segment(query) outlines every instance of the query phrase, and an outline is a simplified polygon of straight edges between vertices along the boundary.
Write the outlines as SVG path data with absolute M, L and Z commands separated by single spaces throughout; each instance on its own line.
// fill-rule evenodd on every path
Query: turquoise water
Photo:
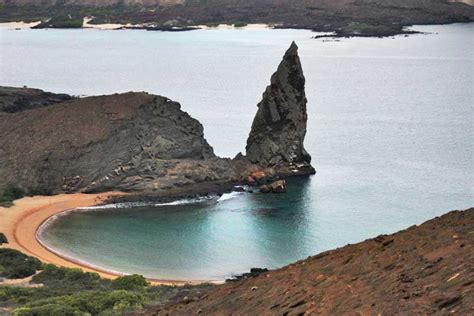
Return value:
M 474 134 L 474 24 L 456 24 L 444 26 L 418 26 L 414 28 L 431 34 L 381 39 L 365 38 L 326 42 L 310 39 L 315 33 L 299 30 L 224 30 L 169 33 L 133 31 L 61 30 L 0 30 L 0 84 L 36 87 L 57 92 L 91 95 L 133 90 L 143 90 L 164 95 L 181 102 L 183 108 L 203 123 L 206 137 L 219 155 L 233 156 L 243 149 L 253 116 L 263 91 L 291 40 L 298 44 L 306 78 L 309 116 L 306 146 L 313 158 L 318 175 L 305 180 L 295 180 L 290 183 L 290 192 L 284 195 L 236 194 L 223 201 L 213 200 L 198 204 L 106 210 L 74 213 L 59 218 L 43 232 L 44 242 L 65 254 L 102 267 L 128 273 L 140 273 L 150 277 L 176 279 L 218 279 L 256 267 L 275 268 L 324 250 L 363 240 L 381 233 L 391 233 L 452 210 L 473 206 Z

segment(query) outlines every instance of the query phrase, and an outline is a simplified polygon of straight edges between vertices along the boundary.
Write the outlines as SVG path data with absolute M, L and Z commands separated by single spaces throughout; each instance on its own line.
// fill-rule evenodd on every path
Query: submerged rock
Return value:
M 246 146 L 246 156 L 249 161 L 264 168 L 274 168 L 277 174 L 285 175 L 298 174 L 312 174 L 316 172 L 310 164 L 311 157 L 304 148 L 304 140 L 306 132 L 307 116 L 305 89 L 305 79 L 297 50 L 297 45 L 293 42 L 285 54 L 277 70 L 271 77 L 271 83 L 264 92 L 262 101 L 258 105 L 258 110 L 253 122 Z
M 259 189 L 260 193 L 270 193 L 271 191 L 270 187 L 267 185 L 263 185 L 259 187 Z

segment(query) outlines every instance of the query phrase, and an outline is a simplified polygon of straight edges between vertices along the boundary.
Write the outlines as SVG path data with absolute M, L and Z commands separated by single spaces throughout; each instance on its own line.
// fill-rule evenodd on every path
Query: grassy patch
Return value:
M 373 25 L 365 23 L 354 22 L 349 24 L 347 28 L 350 32 L 354 34 L 367 35 L 383 35 L 389 31 L 391 29 L 387 27 L 382 25 Z

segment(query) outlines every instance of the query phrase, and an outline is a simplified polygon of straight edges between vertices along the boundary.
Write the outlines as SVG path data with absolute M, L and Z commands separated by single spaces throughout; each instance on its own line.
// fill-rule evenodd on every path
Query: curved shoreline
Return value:
M 47 246 L 38 237 L 41 228 L 49 219 L 59 214 L 73 211 L 78 208 L 94 206 L 102 203 L 113 197 L 123 196 L 126 193 L 118 192 L 108 192 L 99 194 L 64 194 L 53 196 L 42 196 L 28 197 L 15 201 L 14 207 L 6 208 L 0 207 L 0 232 L 4 233 L 9 242 L 0 247 L 16 249 L 28 255 L 36 257 L 43 262 L 71 268 L 79 268 L 84 271 L 98 273 L 102 278 L 113 279 L 124 274 L 119 272 L 110 270 L 90 264 L 63 254 L 58 251 Z M 207 282 L 206 280 L 177 280 L 155 279 L 148 279 L 153 285 L 174 285 L 197 284 Z

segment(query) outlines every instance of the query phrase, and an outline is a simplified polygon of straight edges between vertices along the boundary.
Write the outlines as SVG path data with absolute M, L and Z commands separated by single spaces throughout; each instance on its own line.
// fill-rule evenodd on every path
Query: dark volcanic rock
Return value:
M 306 132 L 307 116 L 305 89 L 305 80 L 297 50 L 297 45 L 293 42 L 285 54 L 277 70 L 271 78 L 271 83 L 263 94 L 263 99 L 258 105 L 258 110 L 253 122 L 246 146 L 246 156 L 251 162 L 265 168 L 274 168 L 277 174 L 285 174 L 302 173 L 309 174 L 314 173 L 314 168 L 310 166 L 311 158 L 304 147 L 304 140 Z
M 265 93 L 254 121 L 247 145 L 247 157 L 239 155 L 233 160 L 216 157 L 212 148 L 204 138 L 202 125 L 180 109 L 180 105 L 164 97 L 140 93 L 130 93 L 73 99 L 69 96 L 47 93 L 39 90 L 15 88 L 0 88 L 0 128 L 3 132 L 0 137 L 0 193 L 11 184 L 30 194 L 52 194 L 66 192 L 95 192 L 113 190 L 153 192 L 187 187 L 180 193 L 191 194 L 189 186 L 210 183 L 228 184 L 245 183 L 249 185 L 262 185 L 281 176 L 315 173 L 310 164 L 310 157 L 303 146 L 307 118 L 303 76 L 296 45 L 292 43 Z M 281 185 L 276 188 L 271 188 L 272 192 L 286 192 L 286 185 Z M 196 187 L 196 192 L 203 191 Z
M 266 268 L 252 268 L 251 267 L 250 272 L 244 273 L 240 275 L 234 275 L 232 278 L 226 279 L 226 282 L 236 282 L 241 280 L 250 278 L 254 278 L 263 273 L 269 272 L 270 271 Z
M 36 89 L 7 87 L 0 87 L 0 112 L 14 113 L 41 107 L 44 107 L 53 104 L 66 101 L 72 99 L 72 97 L 66 94 L 56 94 Z
M 231 176 L 230 160 L 217 158 L 214 154 L 212 148 L 203 137 L 203 126 L 180 109 L 180 105 L 164 97 L 151 95 L 144 93 L 127 93 L 115 95 L 83 98 L 18 113 L 0 115 L 0 130 L 4 131 L 0 137 L 0 179 L 0 192 L 9 184 L 17 186 L 28 192 L 46 194 L 77 191 L 134 190 L 154 190 L 165 189 L 203 182 L 218 181 L 227 181 Z

